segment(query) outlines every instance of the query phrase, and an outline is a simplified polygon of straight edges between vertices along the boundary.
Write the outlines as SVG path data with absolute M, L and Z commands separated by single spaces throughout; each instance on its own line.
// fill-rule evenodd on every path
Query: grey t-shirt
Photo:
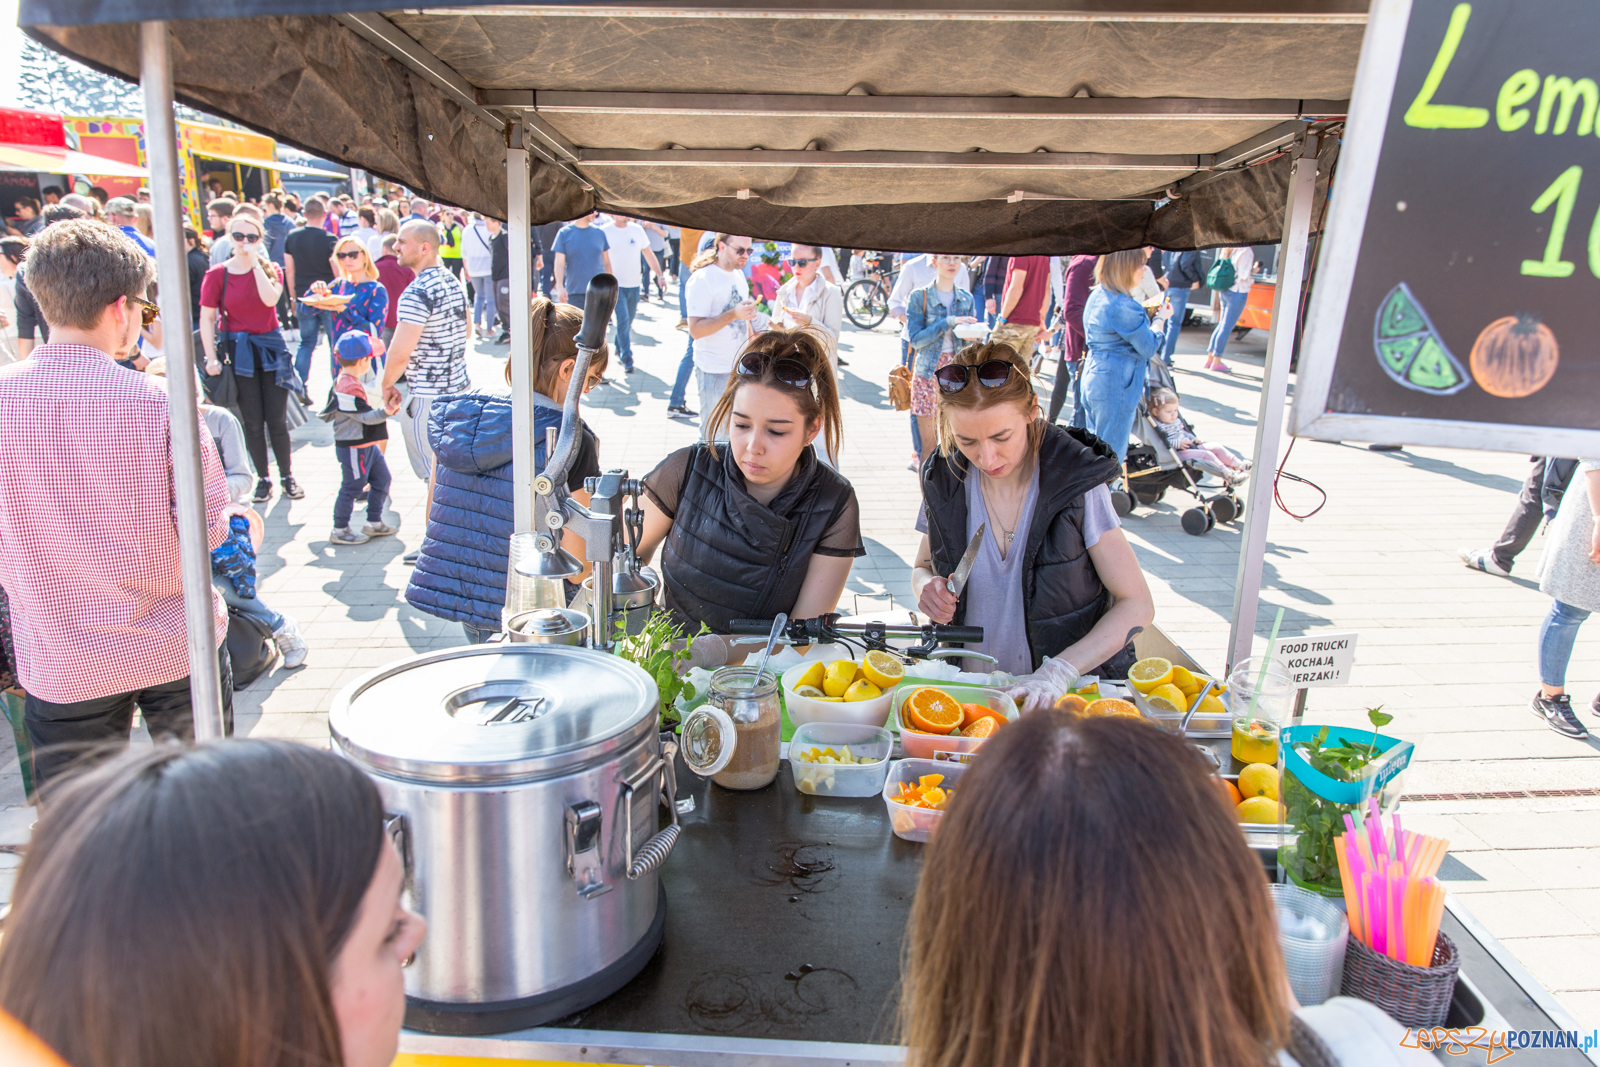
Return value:
M 978 673 L 1000 670 L 1019 676 L 1032 673 L 1033 667 L 1025 622 L 1023 576 L 1025 548 L 1038 502 L 1039 472 L 1036 465 L 1013 537 L 1011 551 L 1001 559 L 999 527 L 990 522 L 965 589 L 966 603 L 964 624 L 984 627 L 985 641 L 968 647 L 995 657 L 996 665 L 973 659 L 962 659 L 963 669 Z M 1098 485 L 1085 492 L 1083 534 L 1086 547 L 1092 548 L 1106 531 L 1121 527 L 1107 485 Z M 968 510 L 966 537 L 971 538 L 988 517 L 980 486 L 980 472 L 973 466 L 965 479 Z M 927 533 L 926 511 L 920 511 L 916 525 L 919 532 Z M 1045 655 L 1058 654 L 1062 649 L 1047 649 Z

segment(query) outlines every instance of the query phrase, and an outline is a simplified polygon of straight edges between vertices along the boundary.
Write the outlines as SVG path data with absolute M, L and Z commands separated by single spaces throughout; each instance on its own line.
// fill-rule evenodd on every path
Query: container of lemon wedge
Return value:
M 1212 679 L 1161 657 L 1148 657 L 1137 661 L 1129 671 L 1127 681 L 1132 691 L 1132 700 L 1141 713 L 1169 732 L 1179 733 L 1185 715 Z M 1188 726 L 1186 736 L 1193 738 L 1231 738 L 1232 721 L 1222 697 L 1227 687 L 1219 681 L 1202 700 Z
M 798 791 L 805 794 L 847 797 L 870 797 L 881 793 L 889 770 L 893 738 L 886 728 L 863 725 L 814 722 L 797 727 L 789 745 L 788 754 L 793 780 Z
M 813 660 L 794 665 L 783 672 L 781 682 L 786 710 L 796 728 L 810 723 L 845 723 L 883 728 L 889 716 L 892 692 L 905 676 L 902 661 L 889 653 L 873 650 L 856 659 Z

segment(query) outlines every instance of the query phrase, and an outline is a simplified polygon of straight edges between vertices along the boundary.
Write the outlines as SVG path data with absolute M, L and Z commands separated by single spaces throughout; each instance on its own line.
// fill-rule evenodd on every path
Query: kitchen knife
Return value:
M 967 582 L 985 534 L 987 522 L 981 524 L 967 546 L 954 572 L 946 580 L 947 590 L 953 595 L 959 597 Z

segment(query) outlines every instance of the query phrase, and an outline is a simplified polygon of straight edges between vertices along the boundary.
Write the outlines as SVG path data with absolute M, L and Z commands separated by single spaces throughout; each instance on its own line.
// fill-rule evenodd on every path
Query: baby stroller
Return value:
M 1241 472 L 1229 472 L 1213 461 L 1180 460 L 1167 443 L 1152 417 L 1151 394 L 1160 387 L 1178 394 L 1170 370 L 1158 356 L 1150 360 L 1145 393 L 1136 415 L 1133 434 L 1135 439 L 1129 446 L 1124 466 L 1123 488 L 1112 491 L 1113 504 L 1120 517 L 1130 515 L 1136 506 L 1152 507 L 1169 488 L 1189 493 L 1197 504 L 1181 514 L 1181 527 L 1190 535 L 1201 536 L 1219 523 L 1231 522 L 1244 511 L 1235 490 L 1248 476 Z

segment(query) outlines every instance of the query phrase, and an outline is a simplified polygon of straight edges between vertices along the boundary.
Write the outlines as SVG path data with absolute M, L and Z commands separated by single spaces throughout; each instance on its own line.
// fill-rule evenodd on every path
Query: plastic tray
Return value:
M 813 795 L 851 797 L 870 797 L 881 793 L 889 771 L 893 739 L 889 731 L 880 727 L 842 723 L 811 722 L 797 727 L 789 745 L 788 756 L 795 785 L 799 792 Z M 872 764 L 842 765 L 818 764 L 799 760 L 799 754 L 811 747 L 838 747 L 847 744 L 856 756 L 870 755 L 878 759 Z
M 1018 715 L 1015 701 L 997 689 L 935 682 L 919 679 L 906 679 L 893 692 L 888 727 L 898 733 L 903 750 L 908 757 L 931 760 L 936 752 L 970 753 L 980 748 L 986 739 L 924 733 L 903 728 L 900 716 L 900 707 L 907 694 L 916 689 L 930 687 L 940 690 L 959 702 L 982 704 L 994 709 L 1008 721 L 1015 721 Z
M 898 792 L 897 785 L 902 782 L 912 782 L 927 774 L 944 774 L 943 786 L 948 788 L 955 784 L 967 769 L 967 765 L 961 763 L 920 759 L 904 759 L 892 762 L 882 792 L 894 834 L 905 840 L 920 843 L 928 841 L 935 832 L 945 812 L 937 810 L 908 806 L 893 800 L 892 795 Z
M 1224 714 L 1220 716 L 1196 714 L 1190 721 L 1187 736 L 1193 738 L 1218 738 L 1231 737 L 1232 719 L 1226 708 L 1225 696 L 1214 693 L 1224 704 Z M 1130 699 L 1144 716 L 1150 719 L 1167 732 L 1178 734 L 1183 715 L 1158 710 L 1147 702 L 1144 695 L 1129 685 L 1126 699 Z M 1102 693 L 1106 686 L 1102 682 Z

